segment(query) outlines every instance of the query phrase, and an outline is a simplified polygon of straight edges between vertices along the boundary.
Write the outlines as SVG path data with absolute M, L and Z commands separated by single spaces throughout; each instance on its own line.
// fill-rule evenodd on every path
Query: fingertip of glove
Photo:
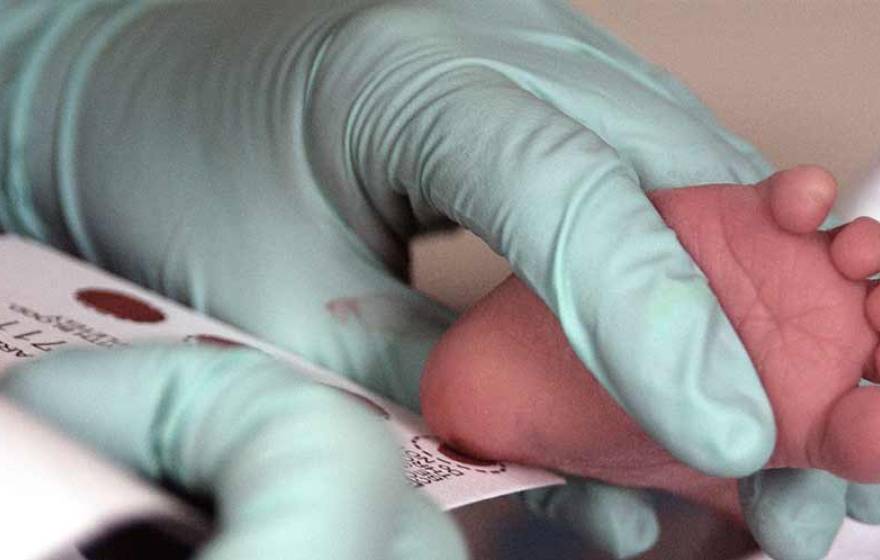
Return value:
M 563 522 L 589 543 L 617 558 L 629 558 L 640 554 L 653 547 L 659 537 L 660 526 L 652 504 L 643 492 L 609 485 L 597 481 L 582 479 L 572 479 L 566 486 L 548 489 L 527 495 L 526 500 L 532 510 Z
M 865 484 L 851 483 L 848 487 L 846 496 L 847 504 L 847 515 L 858 521 L 866 524 L 875 525 L 880 524 L 880 484 Z
M 611 507 L 614 541 L 608 544 L 607 551 L 617 558 L 623 559 L 637 556 L 652 548 L 659 538 L 660 530 L 660 525 L 652 505 L 648 503 L 638 494 L 626 491 L 617 495 L 614 503 Z
M 610 373 L 603 384 L 651 436 L 679 460 L 709 475 L 724 477 L 741 477 L 754 472 L 767 463 L 775 447 L 776 429 L 772 408 L 752 362 L 705 280 L 701 277 L 691 275 L 665 282 L 662 288 L 648 294 L 639 305 L 652 310 L 632 320 L 639 327 L 628 332 L 622 341 L 610 340 L 611 348 L 603 358 Z M 646 372 L 636 376 L 632 372 Z
M 660 528 L 656 515 L 653 511 L 640 508 L 622 511 L 620 516 L 614 521 L 614 539 L 605 546 L 606 550 L 616 558 L 621 559 L 632 558 L 638 556 L 652 548 L 659 538 Z
M 702 400 L 693 414 L 684 418 L 694 433 L 689 436 L 680 436 L 679 442 L 693 443 L 699 455 L 690 464 L 709 475 L 730 478 L 739 478 L 750 475 L 766 465 L 775 449 L 777 435 L 774 414 L 768 398 L 748 357 L 735 351 L 729 363 L 710 363 L 710 373 L 719 373 L 718 368 L 726 368 L 726 374 L 711 376 L 701 383 Z M 728 342 L 738 348 L 740 344 L 737 340 Z M 726 353 L 719 346 L 718 353 Z
M 772 415 L 768 409 L 768 414 L 761 414 L 759 410 L 751 414 L 728 414 L 706 418 L 702 421 L 692 422 L 689 434 L 675 434 L 676 438 L 667 438 L 676 442 L 670 449 L 680 460 L 709 475 L 728 478 L 740 478 L 754 473 L 768 462 L 774 450 L 776 437 L 775 425 Z
M 811 532 L 807 530 L 797 533 L 796 537 L 792 535 L 790 527 L 784 524 L 775 524 L 759 532 L 752 528 L 753 535 L 763 551 L 774 560 L 821 560 L 825 558 L 837 533 L 836 528 L 833 532 L 822 530 Z
M 825 557 L 833 542 L 845 517 L 843 481 L 825 472 L 790 469 L 777 469 L 758 473 L 740 481 L 740 500 L 747 524 L 756 540 L 767 554 L 777 560 L 818 560 Z

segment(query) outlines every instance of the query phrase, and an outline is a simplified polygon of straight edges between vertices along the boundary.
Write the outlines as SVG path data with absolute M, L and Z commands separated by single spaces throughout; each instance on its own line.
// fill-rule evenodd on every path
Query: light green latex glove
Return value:
M 254 351 L 195 348 L 147 347 L 106 352 L 72 351 L 14 368 L 14 375 L 0 382 L 5 393 L 120 461 L 156 478 L 167 478 L 193 493 L 217 496 L 219 533 L 197 556 L 205 560 L 278 559 L 376 560 L 421 558 L 463 560 L 467 551 L 453 523 L 404 480 L 399 448 L 385 428 L 385 421 L 334 389 L 301 378 L 287 366 Z
M 405 285 L 406 241 L 414 234 L 455 220 L 483 237 L 554 310 L 579 355 L 621 405 L 678 458 L 709 473 L 738 477 L 761 467 L 773 448 L 774 427 L 768 403 L 748 358 L 702 276 L 643 195 L 645 189 L 713 182 L 756 182 L 771 170 L 752 148 L 722 128 L 688 91 L 559 2 L 496 0 L 375 1 L 285 0 L 142 2 L 0 0 L 0 111 L 1 227 L 45 240 L 352 377 L 369 387 L 417 409 L 418 375 L 426 353 L 453 316 Z M 582 512 L 609 502 L 572 486 L 541 503 L 583 504 Z M 588 524 L 598 516 L 574 514 Z

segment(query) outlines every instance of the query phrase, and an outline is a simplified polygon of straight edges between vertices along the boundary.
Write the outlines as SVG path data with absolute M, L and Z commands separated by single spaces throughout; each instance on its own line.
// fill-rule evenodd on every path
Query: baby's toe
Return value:
M 841 274 L 852 280 L 862 280 L 880 271 L 880 222 L 868 217 L 860 217 L 843 227 L 835 236 L 831 244 L 830 253 L 834 265 Z
M 771 211 L 776 222 L 782 228 L 793 233 L 809 233 L 817 230 L 827 217 L 836 197 L 837 187 L 833 176 L 821 167 L 813 166 L 801 166 L 773 174 L 766 183 Z

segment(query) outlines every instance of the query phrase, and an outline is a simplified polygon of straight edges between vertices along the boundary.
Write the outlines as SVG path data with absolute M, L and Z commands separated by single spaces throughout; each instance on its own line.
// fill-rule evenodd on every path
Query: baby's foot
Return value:
M 836 189 L 833 179 L 820 168 L 802 167 L 777 174 L 757 186 L 716 185 L 652 192 L 652 201 L 706 276 L 757 369 L 772 404 L 778 430 L 776 447 L 768 467 L 820 467 L 852 480 L 880 482 L 880 388 L 855 388 L 863 375 L 874 379 L 880 310 L 880 291 L 868 292 L 866 277 L 880 271 L 880 222 L 862 218 L 830 233 L 815 232 L 831 208 Z M 737 509 L 733 482 L 710 478 L 678 462 L 645 435 L 580 364 L 550 310 L 518 280 L 510 277 L 458 321 L 433 352 L 422 383 L 422 408 L 431 429 L 461 449 L 482 456 L 540 465 L 619 484 L 670 489 L 733 512 Z

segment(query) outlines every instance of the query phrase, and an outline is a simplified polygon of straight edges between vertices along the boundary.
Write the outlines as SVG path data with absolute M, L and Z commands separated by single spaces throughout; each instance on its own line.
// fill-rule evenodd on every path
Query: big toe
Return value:
M 776 173 L 765 181 L 771 210 L 775 220 L 780 227 L 792 233 L 809 233 L 817 230 L 827 217 L 835 201 L 837 190 L 836 181 L 829 172 L 819 166 L 801 166 Z

